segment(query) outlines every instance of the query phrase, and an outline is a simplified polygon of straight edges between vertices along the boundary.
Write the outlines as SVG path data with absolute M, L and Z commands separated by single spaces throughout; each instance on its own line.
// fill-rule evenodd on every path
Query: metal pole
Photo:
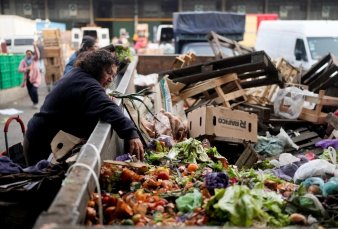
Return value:
M 222 0 L 221 5 L 221 7 L 222 11 L 226 11 L 226 0 Z
M 264 13 L 268 13 L 269 10 L 268 9 L 269 0 L 264 0 Z
M 179 0 L 178 3 L 178 10 L 179 12 L 183 11 L 183 7 L 182 0 Z
M 44 3 L 45 18 L 45 20 L 49 19 L 48 3 L 48 0 L 45 0 Z
M 9 6 L 10 10 L 8 10 L 12 13 L 10 14 L 13 14 L 17 15 L 17 13 L 15 5 L 15 1 L 9 1 Z
M 138 22 L 138 0 L 134 0 L 134 6 L 135 4 L 134 13 L 134 32 L 136 33 Z
M 93 0 L 89 0 L 89 12 L 90 16 L 89 14 L 90 18 L 90 24 L 93 25 L 94 23 L 94 19 L 93 4 Z
M 306 10 L 307 8 L 306 15 L 306 19 L 309 20 L 310 20 L 311 15 L 310 17 L 311 9 L 311 0 L 309 0 L 307 1 Z

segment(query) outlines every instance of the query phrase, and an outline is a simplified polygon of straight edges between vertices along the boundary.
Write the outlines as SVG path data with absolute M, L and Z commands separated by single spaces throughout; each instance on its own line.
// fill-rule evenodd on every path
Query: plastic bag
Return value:
M 300 158 L 298 158 L 289 153 L 281 153 L 278 160 L 274 160 L 276 159 L 270 161 L 270 164 L 272 164 L 276 167 L 280 167 L 285 165 L 290 164 L 297 161 L 300 161 Z
M 304 100 L 301 89 L 294 87 L 287 87 L 287 88 L 279 90 L 274 101 L 274 113 L 279 116 L 284 118 L 291 119 L 297 119 L 302 111 Z M 287 106 L 289 107 L 286 113 L 280 110 L 280 107 L 282 103 Z M 290 94 L 290 96 L 286 95 Z
M 326 197 L 329 195 L 338 194 L 338 179 L 337 177 L 333 177 L 331 178 L 330 178 L 328 182 L 324 184 L 323 189 L 323 196 Z
M 336 166 L 325 160 L 321 159 L 317 159 L 309 162 L 299 167 L 294 176 L 294 181 L 297 182 L 304 180 L 310 177 L 321 177 L 325 175 L 326 174 L 334 174 L 335 168 Z
M 288 145 L 296 149 L 297 151 L 299 148 L 300 147 L 296 145 L 288 135 L 282 127 L 280 130 L 280 132 L 276 137 L 282 140 L 285 144 L 286 145 Z
M 315 146 L 323 148 L 329 148 L 327 147 L 331 146 L 336 149 L 338 149 L 338 139 L 326 139 L 322 140 L 318 142 L 315 143 Z

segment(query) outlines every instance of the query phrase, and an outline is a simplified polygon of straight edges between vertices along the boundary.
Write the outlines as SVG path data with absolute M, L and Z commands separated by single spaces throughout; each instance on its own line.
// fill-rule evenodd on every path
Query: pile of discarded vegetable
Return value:
M 283 227 L 291 224 L 308 225 L 314 224 L 337 228 L 338 216 L 337 204 L 338 190 L 338 179 L 327 173 L 325 178 L 314 177 L 314 173 L 306 175 L 294 169 L 293 174 L 298 177 L 297 184 L 287 181 L 275 176 L 277 169 L 283 169 L 283 166 L 276 168 L 267 161 L 257 163 L 255 169 L 244 169 L 240 171 L 234 166 L 228 164 L 226 159 L 218 153 L 216 148 L 210 146 L 206 140 L 202 142 L 192 138 L 183 141 L 173 145 L 170 138 L 162 137 L 150 142 L 146 157 L 146 163 L 130 162 L 130 155 L 123 155 L 116 159 L 126 161 L 106 161 L 101 168 L 100 181 L 102 192 L 102 199 L 103 224 L 112 225 L 162 226 L 214 225 L 243 226 L 247 227 L 256 226 Z M 99 215 L 99 193 L 94 193 L 88 203 L 86 225 L 100 224 Z M 306 170 L 313 167 L 312 163 L 323 163 L 324 159 L 311 160 L 303 160 L 297 170 Z M 331 165 L 327 160 L 326 168 Z M 332 186 L 325 188 L 326 183 Z

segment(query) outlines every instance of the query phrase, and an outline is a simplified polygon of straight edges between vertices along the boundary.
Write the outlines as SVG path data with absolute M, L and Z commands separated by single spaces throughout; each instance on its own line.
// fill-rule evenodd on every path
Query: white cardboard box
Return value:
M 196 109 L 189 113 L 188 114 L 189 128 L 191 137 L 197 137 L 205 135 L 212 136 L 244 140 L 253 142 L 257 142 L 257 115 L 255 114 L 242 111 L 238 110 L 233 110 L 220 106 L 216 107 L 210 106 L 205 106 Z

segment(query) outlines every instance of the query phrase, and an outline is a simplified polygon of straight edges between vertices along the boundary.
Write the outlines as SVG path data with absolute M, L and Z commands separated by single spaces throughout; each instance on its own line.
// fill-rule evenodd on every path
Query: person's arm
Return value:
M 129 152 L 131 155 L 135 155 L 139 160 L 143 161 L 144 157 L 144 150 L 142 142 L 139 137 L 134 139 L 130 139 L 129 142 Z
M 27 71 L 27 67 L 25 62 L 26 61 L 22 60 L 19 65 L 18 70 L 19 72 L 24 73 Z
M 40 57 L 40 53 L 36 43 L 34 41 L 33 45 L 34 49 L 34 59 L 32 60 L 37 61 L 38 61 Z
M 129 146 L 129 153 L 136 156 L 139 160 L 143 160 L 143 156 L 144 152 L 143 145 L 138 134 L 137 129 L 135 125 L 131 120 L 131 119 L 125 116 L 120 107 L 109 98 L 101 87 L 100 85 L 96 88 L 92 88 L 87 90 L 87 94 L 85 103 L 88 107 L 86 110 L 94 112 L 99 112 L 100 120 L 104 122 L 110 123 L 120 138 L 128 140 Z

